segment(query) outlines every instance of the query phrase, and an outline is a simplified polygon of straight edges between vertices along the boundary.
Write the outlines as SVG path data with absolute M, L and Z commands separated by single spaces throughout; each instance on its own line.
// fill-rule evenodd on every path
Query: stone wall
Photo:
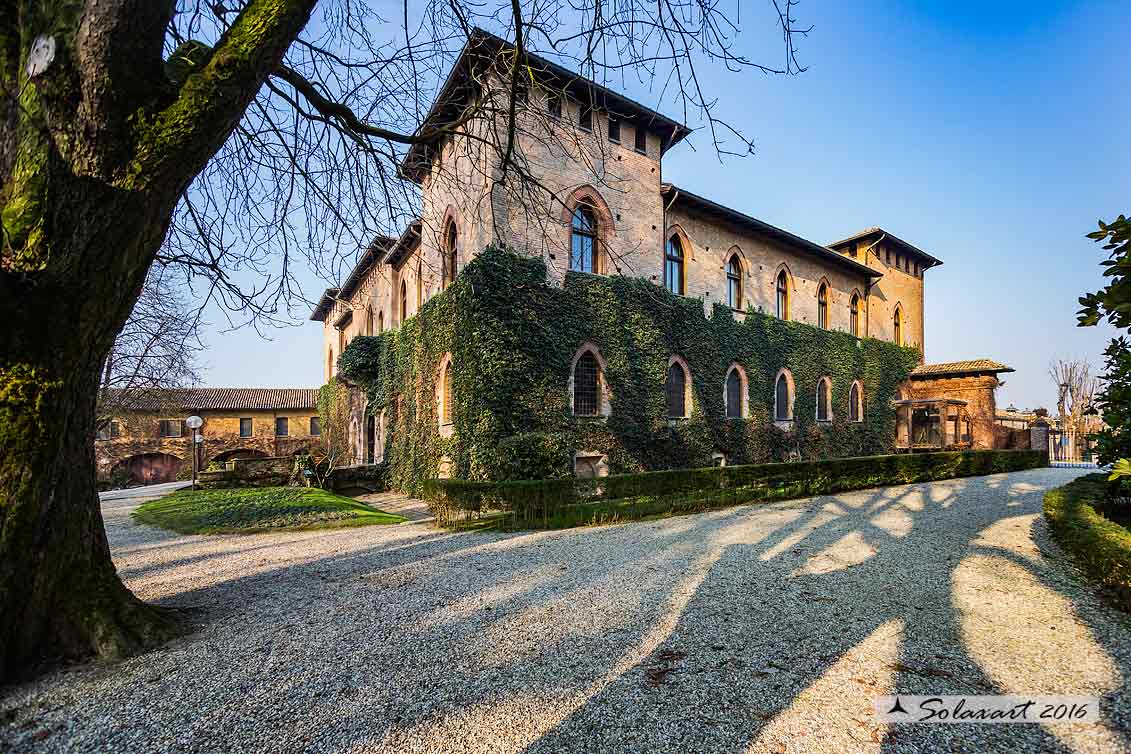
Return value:
M 967 401 L 966 413 L 971 423 L 972 445 L 974 449 L 992 449 L 996 447 L 995 432 L 996 400 L 995 391 L 999 383 L 998 379 L 992 375 L 972 376 L 911 380 L 904 385 L 904 398 L 951 398 Z
M 285 486 L 293 479 L 295 468 L 295 458 L 290 456 L 238 459 L 225 463 L 225 469 L 201 472 L 198 476 L 199 486 L 207 489 L 228 488 Z

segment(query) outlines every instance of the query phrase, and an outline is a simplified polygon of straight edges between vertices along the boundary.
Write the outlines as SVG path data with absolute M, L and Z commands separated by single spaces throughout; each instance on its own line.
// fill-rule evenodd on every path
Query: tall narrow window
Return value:
M 400 300 L 400 319 L 402 323 L 408 318 L 408 301 L 407 282 L 402 280 Z
M 599 414 L 600 384 L 600 372 L 598 363 L 593 353 L 587 351 L 576 362 L 574 372 L 573 413 L 579 416 L 595 416 Z
M 312 436 L 321 436 L 320 417 L 318 416 L 312 416 L 309 420 L 309 434 Z
M 676 418 L 682 418 L 687 416 L 687 403 L 686 399 L 687 383 L 687 376 L 682 365 L 677 362 L 673 362 L 668 369 L 666 385 L 667 411 L 669 417 Z
M 828 285 L 822 281 L 818 288 L 818 327 L 822 329 L 828 329 L 829 325 L 828 320 Z
M 614 116 L 610 115 L 608 117 L 608 138 L 611 142 L 620 143 L 620 139 L 621 123 L 619 119 Z
M 595 272 L 596 224 L 595 215 L 591 207 L 580 205 L 573 212 L 571 227 L 571 241 L 570 270 L 590 273 Z
M 253 436 L 253 419 L 248 417 L 240 418 L 239 423 L 239 436 L 245 438 Z
M 560 94 L 553 92 L 549 92 L 547 95 L 547 110 L 550 116 L 554 118 L 560 118 L 562 114 L 562 100 Z
M 667 242 L 665 253 L 665 263 L 664 272 L 665 286 L 670 292 L 681 295 L 684 293 L 684 251 L 678 236 L 672 235 Z
M 327 373 L 328 377 L 332 377 L 334 374 L 334 353 L 332 348 L 328 350 L 327 369 Z
M 850 332 L 853 336 L 860 337 L 860 299 L 857 293 L 853 293 L 850 304 Z
M 774 415 L 776 421 L 788 421 L 792 420 L 792 392 L 790 383 L 787 374 L 783 371 L 778 377 L 775 386 L 775 410 Z
M 898 307 L 895 311 L 893 318 L 893 340 L 895 344 L 903 346 L 902 314 L 901 311 Z
M 383 311 L 378 312 L 377 321 L 377 332 L 379 333 L 383 332 L 384 328 L 384 322 Z
M 849 401 L 849 419 L 853 422 L 859 422 L 863 421 L 863 412 L 861 388 L 859 382 L 854 382 L 850 388 Z
M 452 396 L 453 370 L 450 360 L 445 365 L 442 376 L 440 415 L 440 425 L 448 425 L 452 423 Z
M 823 378 L 818 382 L 816 399 L 817 403 L 816 410 L 816 420 L 819 422 L 827 422 L 831 421 L 831 390 L 829 378 Z
M 742 287 L 741 266 L 737 255 L 732 255 L 727 265 L 727 303 L 730 308 L 735 309 L 741 309 L 743 305 L 742 300 Z
M 640 125 L 636 125 L 635 128 L 634 143 L 634 147 L 637 152 L 646 153 L 647 141 L 647 134 L 644 128 Z
M 737 368 L 733 368 L 729 373 L 726 380 L 726 418 L 742 418 L 744 414 L 743 407 L 743 391 L 742 376 Z
M 284 437 L 289 435 L 289 421 L 288 417 L 277 417 L 275 421 L 275 436 Z
M 371 304 L 367 304 L 366 313 L 366 334 L 372 336 L 375 332 L 374 314 Z
M 578 124 L 583 130 L 590 131 L 592 130 L 593 113 L 592 105 L 583 102 L 579 107 L 579 113 Z
M 445 288 L 454 281 L 457 271 L 457 256 L 458 236 L 455 222 L 449 221 L 445 231 L 443 257 L 441 262 L 442 270 L 441 288 Z
M 788 278 L 785 270 L 781 270 L 778 274 L 776 281 L 776 313 L 779 319 L 785 320 L 789 320 L 789 301 Z
M 422 259 L 418 258 L 416 269 L 416 309 L 419 310 L 423 302 L 423 286 L 422 263 Z

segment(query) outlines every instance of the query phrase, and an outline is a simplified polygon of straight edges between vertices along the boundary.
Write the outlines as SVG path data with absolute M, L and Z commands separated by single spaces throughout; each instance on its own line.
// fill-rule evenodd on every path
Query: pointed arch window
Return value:
M 828 302 L 829 292 L 827 283 L 821 282 L 818 288 L 817 296 L 818 302 L 818 327 L 822 329 L 829 329 L 829 324 L 828 313 L 829 309 Z
M 457 273 L 458 255 L 458 233 L 454 221 L 449 220 L 445 229 L 443 251 L 441 278 L 441 286 L 444 290 L 454 281 Z
M 743 305 L 742 276 L 741 264 L 737 255 L 732 255 L 727 265 L 727 303 L 730 308 L 735 309 L 742 309 Z
M 423 302 L 423 286 L 422 263 L 422 259 L 418 258 L 416 269 L 416 308 L 419 312 Z
M 856 337 L 860 337 L 860 298 L 857 293 L 853 293 L 850 304 L 850 333 Z
M 334 358 L 334 353 L 333 348 L 330 348 L 328 352 L 327 367 L 327 372 L 328 378 L 334 376 L 334 369 L 335 365 Z
M 441 374 L 441 397 L 439 409 L 439 421 L 441 425 L 449 425 L 452 423 L 453 391 L 453 368 L 449 359 L 445 364 Z
M 818 381 L 816 399 L 816 420 L 819 422 L 828 422 L 832 421 L 831 397 L 831 381 L 826 376 Z
M 570 270 L 591 273 L 596 272 L 597 224 L 595 213 L 592 208 L 583 204 L 573 210 L 571 225 L 571 237 Z
M 776 421 L 786 422 L 793 420 L 793 387 L 791 377 L 788 371 L 783 369 L 777 377 L 775 385 L 775 401 L 774 416 Z
M 851 385 L 849 396 L 849 420 L 852 422 L 863 422 L 863 399 L 861 385 L 858 380 Z
M 384 331 L 384 318 L 383 311 L 379 311 L 377 317 L 377 332 L 380 333 Z
M 893 316 L 893 342 L 898 345 L 903 346 L 902 310 L 897 307 Z
M 402 280 L 400 296 L 400 320 L 402 323 L 408 318 L 408 299 L 407 282 Z
M 673 234 L 668 240 L 665 249 L 664 279 L 667 290 L 678 295 L 684 295 L 684 250 L 678 236 Z
M 790 319 L 789 304 L 789 294 L 788 275 L 784 269 L 778 273 L 776 280 L 776 314 L 779 319 L 786 320 Z
M 375 328 L 373 308 L 371 304 L 367 304 L 366 311 L 366 334 L 371 336 L 375 334 Z
M 739 366 L 735 363 L 727 374 L 725 385 L 725 410 L 727 419 L 744 418 L 746 414 L 746 386 L 745 375 Z
M 600 411 L 600 389 L 601 378 L 600 367 L 594 354 L 590 351 L 586 351 L 577 360 L 574 367 L 573 394 L 573 414 L 579 416 L 597 416 Z
M 689 378 L 684 366 L 680 361 L 673 360 L 668 369 L 666 383 L 667 414 L 669 418 L 685 418 L 688 414 L 688 403 L 687 396 L 689 384 Z

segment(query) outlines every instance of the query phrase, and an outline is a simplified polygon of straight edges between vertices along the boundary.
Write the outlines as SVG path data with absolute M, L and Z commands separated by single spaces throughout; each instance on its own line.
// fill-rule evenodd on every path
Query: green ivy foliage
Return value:
M 544 262 L 490 246 L 464 269 L 453 284 L 395 330 L 353 340 L 339 358 L 339 373 L 364 387 L 372 414 L 386 411 L 386 455 L 392 487 L 418 493 L 424 480 L 437 476 L 442 458 L 448 458 L 453 477 L 494 480 L 529 477 L 532 466 L 546 477 L 571 475 L 571 454 L 553 451 L 559 447 L 605 453 L 612 473 L 708 466 L 717 450 L 733 464 L 868 455 L 892 450 L 896 417 L 890 401 L 919 360 L 919 351 L 748 311 L 739 323 L 728 308 L 716 304 L 707 318 L 701 300 L 676 296 L 646 280 L 569 272 L 562 288 L 547 284 Z M 608 418 L 572 417 L 567 386 L 573 357 L 585 342 L 595 342 L 605 363 L 612 410 Z M 668 420 L 664 386 L 670 356 L 679 354 L 691 367 L 693 400 L 689 419 Z M 771 420 L 774 378 L 783 365 L 792 372 L 796 391 L 793 430 L 780 431 Z M 726 419 L 723 396 L 726 370 L 736 361 L 745 369 L 749 387 L 749 418 Z M 436 388 L 444 354 L 452 353 L 454 434 L 446 439 L 438 432 Z M 833 422 L 815 422 L 817 381 L 824 375 L 832 379 Z M 848 422 L 849 387 L 856 378 L 864 385 L 865 421 Z M 549 437 L 530 441 L 550 450 L 532 451 L 518 464 L 514 436 L 538 432 Z

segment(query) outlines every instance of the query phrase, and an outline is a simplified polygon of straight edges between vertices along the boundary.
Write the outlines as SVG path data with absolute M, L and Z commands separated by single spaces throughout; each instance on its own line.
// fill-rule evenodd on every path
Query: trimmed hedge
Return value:
M 511 526 L 557 528 L 676 513 L 694 512 L 732 505 L 820 495 L 867 488 L 1022 470 L 1048 465 L 1043 451 L 1009 451 L 948 452 L 857 457 L 800 462 L 685 469 L 618 475 L 592 479 L 552 479 L 532 481 L 486 482 L 451 479 L 429 479 L 423 486 L 423 495 L 438 522 L 451 525 L 491 510 L 504 512 Z
M 1110 501 L 1110 487 L 1103 474 L 1093 474 L 1077 478 L 1069 484 L 1046 493 L 1044 500 L 1044 512 L 1054 538 L 1080 563 L 1088 575 L 1109 589 L 1116 602 L 1125 610 L 1131 610 L 1131 531 L 1106 516 L 1114 506 L 1127 504 Z

